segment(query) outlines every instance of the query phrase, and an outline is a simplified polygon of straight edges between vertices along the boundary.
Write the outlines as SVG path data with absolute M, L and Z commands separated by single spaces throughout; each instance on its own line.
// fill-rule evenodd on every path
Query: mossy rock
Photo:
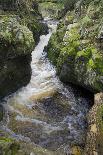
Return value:
M 65 27 L 65 24 L 58 27 L 56 35 L 56 39 L 55 44 L 52 43 L 50 48 L 50 55 L 48 55 L 51 61 L 53 57 L 53 61 L 54 65 L 56 65 L 57 69 L 60 79 L 64 82 L 70 82 L 74 84 L 82 86 L 87 89 L 93 92 L 98 92 L 103 91 L 103 67 L 102 38 L 102 16 L 103 12 L 102 8 L 103 4 L 102 1 L 93 1 L 88 2 L 88 4 L 89 5 L 85 4 L 87 8 L 82 8 L 81 17 L 80 17 L 76 20 L 77 24 L 73 24 L 69 23 L 65 32 L 64 37 L 62 35 L 63 40 L 58 43 L 57 40 L 61 37 L 57 35 L 61 28 Z M 70 18 L 74 16 L 74 12 L 68 12 L 66 18 Z M 58 54 L 55 56 L 56 52 L 56 50 Z M 50 44 L 52 40 L 51 39 L 49 44 Z M 100 9 L 101 13 L 99 15 Z M 59 47 L 58 50 L 55 49 Z M 62 46 L 58 46 L 58 45 L 62 45 Z M 75 17 L 74 20 L 75 22 Z M 55 50 L 53 51 L 54 48 Z
M 34 41 L 32 32 L 26 27 L 22 25 L 20 25 L 16 18 L 6 17 L 2 17 L 4 18 L 0 19 L 0 25 L 1 29 L 0 34 L 0 54 L 3 55 L 5 54 L 5 56 L 15 56 L 15 57 L 19 55 L 26 55 L 31 53 L 33 49 L 34 45 Z

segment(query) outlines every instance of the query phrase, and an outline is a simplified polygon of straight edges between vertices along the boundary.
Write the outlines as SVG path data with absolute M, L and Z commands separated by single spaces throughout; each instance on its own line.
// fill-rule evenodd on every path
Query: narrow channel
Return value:
M 44 50 L 44 47 L 47 46 L 49 40 L 53 32 L 56 30 L 57 22 L 49 20 L 47 22 L 50 28 L 48 35 L 42 35 L 38 44 L 32 53 L 32 63 L 31 61 L 32 74 L 30 83 L 25 87 L 24 87 L 15 93 L 4 99 L 5 115 L 2 124 L 0 128 L 8 133 L 12 137 L 19 140 L 29 141 L 30 143 L 34 143 L 46 149 L 51 151 L 60 155 L 66 154 L 66 152 L 69 152 L 72 146 L 84 146 L 85 142 L 86 130 L 87 125 L 86 122 L 86 115 L 89 109 L 89 105 L 91 101 L 80 89 L 75 88 L 71 86 L 66 86 L 61 83 L 56 74 L 56 70 L 52 65 L 47 58 L 46 53 Z

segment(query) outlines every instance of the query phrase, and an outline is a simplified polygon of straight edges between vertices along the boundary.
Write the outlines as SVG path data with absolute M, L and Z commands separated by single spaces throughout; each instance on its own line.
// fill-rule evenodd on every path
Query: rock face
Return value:
M 89 1 L 87 4 L 81 3 L 80 4 L 79 8 L 81 8 L 77 11 L 73 10 L 73 11 L 67 13 L 63 20 L 59 23 L 56 33 L 52 35 L 47 48 L 49 58 L 53 63 L 56 66 L 58 74 L 60 78 L 63 82 L 69 83 L 69 82 L 74 84 L 79 85 L 91 91 L 92 92 L 98 92 L 103 91 L 103 51 L 102 53 L 103 48 L 102 41 L 103 41 L 102 37 L 103 35 L 102 26 L 103 24 L 101 18 L 102 20 L 103 10 L 102 12 L 103 5 L 102 1 L 92 1 L 94 2 Z
M 95 95 L 94 104 L 90 111 L 89 110 L 88 119 L 88 123 L 89 127 L 88 128 L 87 139 L 86 144 L 85 151 L 84 155 L 88 155 L 86 154 L 91 155 L 91 154 L 96 155 L 102 155 L 103 153 L 103 142 L 102 144 L 103 140 L 103 93 L 99 93 Z
M 42 19 L 38 11 L 38 5 L 36 1 L 32 0 L 25 0 L 27 1 L 19 0 L 12 0 L 4 1 L 1 0 L 0 3 L 0 54 L 0 98 L 1 98 L 15 91 L 19 88 L 26 85 L 30 80 L 31 76 L 31 69 L 30 65 L 31 59 L 31 53 L 35 46 L 35 44 L 39 39 L 40 34 L 45 32 L 46 31 L 42 28 L 42 24 L 41 24 L 38 19 Z

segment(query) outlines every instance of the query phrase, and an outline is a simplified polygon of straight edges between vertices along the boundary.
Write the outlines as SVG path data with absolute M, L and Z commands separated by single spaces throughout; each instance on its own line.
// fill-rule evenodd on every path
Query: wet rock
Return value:
M 25 55 L 27 56 L 23 56 L 12 59 L 7 60 L 3 60 L 5 61 L 1 63 L 2 67 L 1 65 L 0 78 L 0 98 L 4 97 L 4 96 L 16 91 L 18 89 L 22 86 L 24 86 L 30 81 L 31 75 L 31 68 L 30 64 L 31 60 L 31 55 Z

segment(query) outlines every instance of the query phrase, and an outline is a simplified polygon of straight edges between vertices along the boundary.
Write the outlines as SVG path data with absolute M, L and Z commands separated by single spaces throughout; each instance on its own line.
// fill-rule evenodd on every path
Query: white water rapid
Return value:
M 88 108 L 89 99 L 81 95 L 81 93 L 75 90 L 70 86 L 66 87 L 61 83 L 56 75 L 55 69 L 49 61 L 46 56 L 45 50 L 43 51 L 45 46 L 47 46 L 49 40 L 52 34 L 56 29 L 57 23 L 52 21 L 48 21 L 48 23 L 51 28 L 49 31 L 49 34 L 41 36 L 38 44 L 32 53 L 32 63 L 31 61 L 32 73 L 31 80 L 29 84 L 8 97 L 5 100 L 4 106 L 5 110 L 5 116 L 0 128 L 2 130 L 9 134 L 11 138 L 12 137 L 19 140 L 27 141 L 32 144 L 33 143 L 38 145 L 41 147 L 50 151 L 48 154 L 52 152 L 51 154 L 55 155 L 57 154 L 62 155 L 66 155 L 66 152 L 70 152 L 70 146 L 75 145 L 84 145 L 85 137 L 86 124 L 85 123 L 85 118 Z

